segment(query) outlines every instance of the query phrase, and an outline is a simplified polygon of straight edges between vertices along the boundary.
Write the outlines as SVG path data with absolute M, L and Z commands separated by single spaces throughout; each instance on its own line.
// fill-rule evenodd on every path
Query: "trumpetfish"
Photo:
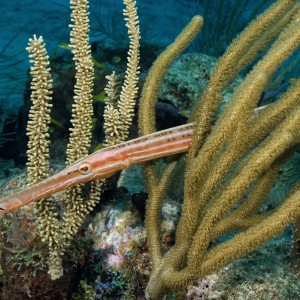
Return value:
M 55 174 L 35 184 L 29 186 L 11 195 L 0 198 L 0 214 L 9 211 L 13 211 L 25 205 L 66 189 L 80 183 L 84 183 L 92 180 L 108 178 L 117 172 L 134 165 L 173 154 L 177 154 L 188 151 L 196 123 L 189 123 L 184 125 L 178 126 L 152 133 L 141 137 L 99 150 L 86 157 L 79 160 Z M 255 108 L 250 120 L 256 117 L 264 109 L 269 105 L 266 105 Z
M 194 123 L 187 124 L 160 131 L 112 146 L 101 149 L 84 158 L 79 160 L 55 174 L 35 184 L 29 186 L 11 195 L 6 196 L 0 199 L 0 207 L 1 213 L 18 209 L 20 207 L 78 184 L 98 179 L 108 178 L 117 172 L 134 165 L 158 158 L 187 151 L 190 144 L 194 127 Z

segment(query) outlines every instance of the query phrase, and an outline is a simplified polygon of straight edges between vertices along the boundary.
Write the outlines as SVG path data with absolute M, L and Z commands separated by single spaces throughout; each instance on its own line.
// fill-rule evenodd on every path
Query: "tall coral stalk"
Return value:
M 124 82 L 121 88 L 121 92 L 118 101 L 117 84 L 117 77 L 114 72 L 111 75 L 107 76 L 108 82 L 106 89 L 105 89 L 107 96 L 106 100 L 107 104 L 104 113 L 105 124 L 104 126 L 106 137 L 105 143 L 107 147 L 124 141 L 127 139 L 130 126 L 131 126 L 138 89 L 139 61 L 140 56 L 139 49 L 140 32 L 137 12 L 136 1 L 130 0 L 124 0 L 123 2 L 125 6 L 124 15 L 130 41 L 129 51 L 128 52 L 127 65 Z
M 29 53 L 30 63 L 33 64 L 30 71 L 32 77 L 31 88 L 31 99 L 32 103 L 29 115 L 29 120 L 27 126 L 28 146 L 29 150 L 27 152 L 28 159 L 27 164 L 28 180 L 31 185 L 48 177 L 49 173 L 49 146 L 50 142 L 49 138 L 48 127 L 50 123 L 50 115 L 52 104 L 51 105 L 52 82 L 49 65 L 49 60 L 43 39 L 40 35 L 38 39 L 35 34 L 32 38 L 29 39 L 28 47 L 26 49 Z
M 31 99 L 32 103 L 29 115 L 29 119 L 27 127 L 27 134 L 29 138 L 27 154 L 28 158 L 27 164 L 28 178 L 29 184 L 34 184 L 44 179 L 49 176 L 49 145 L 50 143 L 48 130 L 48 126 L 51 120 L 50 115 L 52 104 L 51 105 L 52 97 L 52 82 L 49 65 L 49 58 L 47 54 L 46 47 L 42 37 L 37 38 L 35 35 L 29 41 L 27 49 L 30 54 L 30 61 L 33 65 L 30 72 L 32 77 L 31 88 Z M 35 206 L 35 211 L 38 222 L 38 232 L 42 241 L 47 244 L 52 257 L 56 250 L 59 244 L 58 233 L 59 228 L 58 215 L 58 211 L 55 203 L 52 198 L 47 197 L 40 200 Z

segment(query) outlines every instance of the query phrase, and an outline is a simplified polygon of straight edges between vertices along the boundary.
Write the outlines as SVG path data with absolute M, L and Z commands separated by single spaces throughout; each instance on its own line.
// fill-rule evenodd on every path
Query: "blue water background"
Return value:
M 25 49 L 29 38 L 34 34 L 43 36 L 50 56 L 60 43 L 69 43 L 69 29 L 70 17 L 69 0 L 59 0 L 47 1 L 41 0 L 0 0 L 1 13 L 0 24 L 1 28 L 0 35 L 0 133 L 2 126 L 2 122 L 8 114 L 16 114 L 23 101 L 23 95 L 28 76 L 29 63 Z M 204 16 L 205 22 L 201 35 L 192 45 L 188 51 L 201 52 L 218 57 L 222 54 L 233 37 L 245 27 L 249 20 L 260 12 L 274 1 L 240 0 L 214 0 L 210 1 L 198 0 L 169 0 L 159 1 L 137 0 L 138 11 L 140 18 L 142 40 L 147 42 L 166 46 L 171 43 L 181 30 L 196 13 Z M 128 39 L 122 14 L 123 6 L 122 0 L 94 0 L 89 2 L 91 7 L 91 42 L 100 41 L 105 46 L 109 45 L 113 48 Z

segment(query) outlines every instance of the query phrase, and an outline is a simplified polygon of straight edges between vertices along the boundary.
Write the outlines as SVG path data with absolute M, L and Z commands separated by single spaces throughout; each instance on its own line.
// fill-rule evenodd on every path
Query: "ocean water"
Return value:
M 0 59 L 2 76 L 0 84 L 3 115 L 13 113 L 22 103 L 22 95 L 29 65 L 26 50 L 28 39 L 34 34 L 43 36 L 50 54 L 56 48 L 59 43 L 68 43 L 69 35 L 68 25 L 70 21 L 69 1 L 63 0 L 45 2 L 41 0 L 16 1 L 1 0 L 1 12 L 2 16 L 0 22 L 2 29 L 0 35 Z M 273 1 L 235 1 L 231 0 L 223 1 L 175 1 L 169 0 L 158 2 L 144 0 L 138 2 L 142 40 L 143 40 L 168 46 L 193 15 L 198 14 L 206 16 L 203 32 L 204 39 L 202 43 L 199 39 L 193 46 L 196 51 L 204 47 L 206 52 L 217 55 L 221 54 L 230 40 L 247 24 L 248 20 Z M 91 10 L 91 42 L 102 40 L 106 43 L 111 42 L 119 43 L 126 38 L 122 13 L 123 5 L 121 0 L 96 0 L 90 2 Z M 228 40 L 224 41 L 222 47 L 215 52 L 214 47 L 219 49 L 217 38 L 222 32 L 228 36 Z M 203 45 L 205 41 L 209 40 L 211 35 L 214 40 L 208 45 Z M 226 29 L 225 23 L 232 22 L 231 27 Z M 231 17 L 236 18 L 231 21 Z

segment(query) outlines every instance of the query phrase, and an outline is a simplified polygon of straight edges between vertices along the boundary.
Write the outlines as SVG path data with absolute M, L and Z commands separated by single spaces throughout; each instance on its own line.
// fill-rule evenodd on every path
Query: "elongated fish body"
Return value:
M 161 131 L 110 147 L 99 150 L 67 167 L 61 171 L 46 179 L 40 182 L 30 186 L 12 195 L 7 196 L 0 199 L 0 209 L 4 212 L 17 209 L 22 206 L 42 198 L 53 194 L 68 188 L 77 184 L 99 179 L 107 178 L 117 172 L 130 166 L 158 158 L 187 151 L 191 140 L 194 124 L 188 124 Z

